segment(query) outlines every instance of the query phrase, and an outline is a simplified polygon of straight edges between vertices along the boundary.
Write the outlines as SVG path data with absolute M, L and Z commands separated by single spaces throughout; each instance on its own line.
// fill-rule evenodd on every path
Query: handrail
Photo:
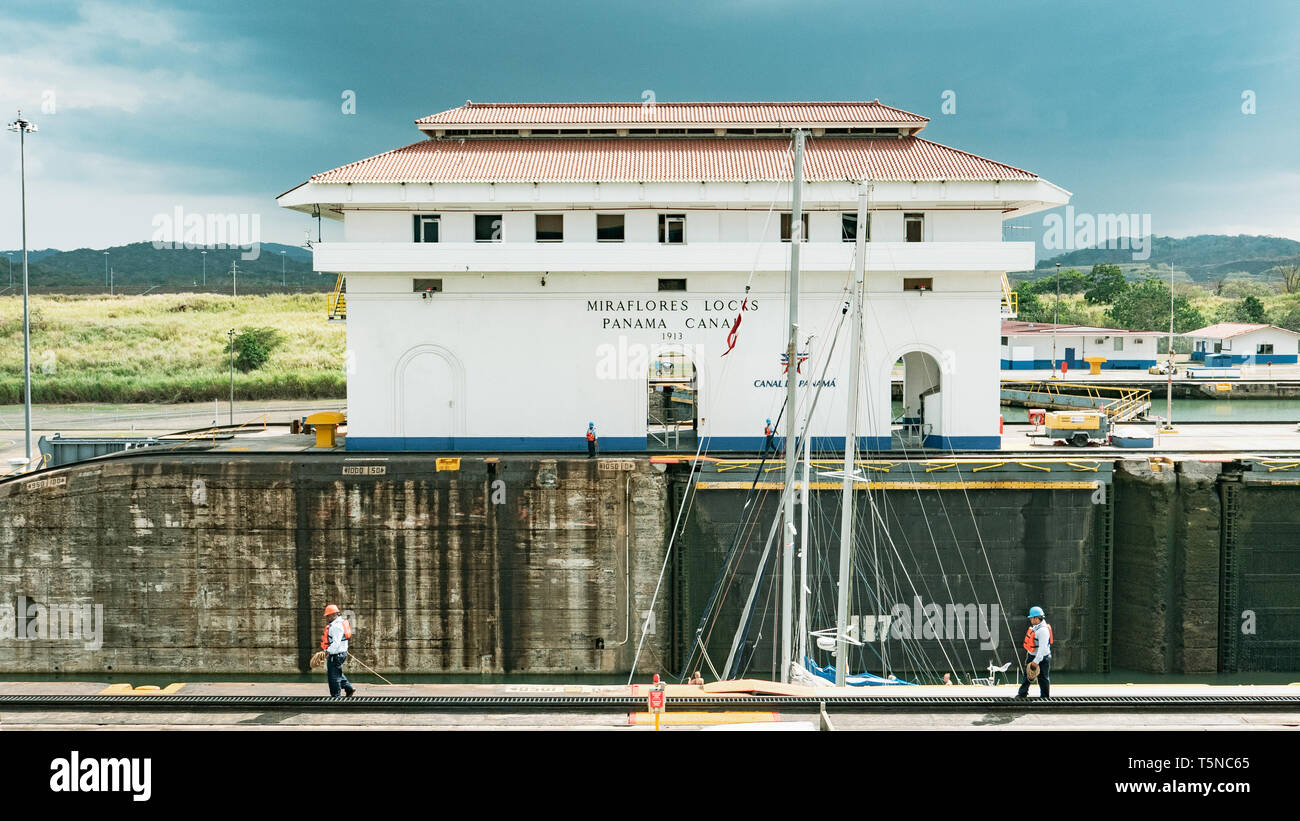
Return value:
M 1028 394 L 1038 393 L 1046 395 L 1051 401 L 1064 396 L 1088 398 L 1093 401 L 1096 409 L 1102 411 L 1114 422 L 1128 422 L 1150 409 L 1151 390 L 1120 386 L 1107 386 L 1078 383 L 1003 380 L 1000 385 L 1003 390 L 1021 390 Z M 1064 388 L 1074 389 L 1070 391 L 1061 390 Z
M 233 428 L 226 426 L 215 426 L 197 432 L 180 441 L 167 450 L 174 450 L 196 439 L 212 437 L 214 447 L 217 443 L 217 434 L 222 433 L 233 434 L 260 420 L 264 431 L 267 429 L 267 419 L 271 416 L 269 412 L 248 420 Z

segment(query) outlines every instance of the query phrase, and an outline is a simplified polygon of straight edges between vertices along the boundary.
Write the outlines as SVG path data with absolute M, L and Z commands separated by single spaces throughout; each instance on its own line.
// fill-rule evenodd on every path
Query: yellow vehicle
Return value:
M 1051 411 L 1046 414 L 1045 425 L 1048 437 L 1054 440 L 1060 440 L 1075 446 L 1083 447 L 1094 441 L 1104 442 L 1108 440 L 1110 424 L 1106 414 L 1101 411 L 1077 410 L 1079 411 Z

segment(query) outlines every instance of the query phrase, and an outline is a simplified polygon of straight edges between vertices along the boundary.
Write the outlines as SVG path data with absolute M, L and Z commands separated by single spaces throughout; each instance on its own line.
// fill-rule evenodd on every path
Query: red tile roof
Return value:
M 1223 322 L 1188 332 L 1182 336 L 1215 339 L 1224 339 L 1231 338 L 1266 328 L 1273 328 L 1295 334 L 1296 332 L 1273 325 L 1253 323 Z
M 389 182 L 703 182 L 776 181 L 793 179 L 791 142 L 783 139 L 598 138 L 594 139 L 519 139 L 425 140 L 312 176 L 311 183 Z M 805 179 L 809 181 L 904 180 L 1037 180 L 1036 174 L 916 137 L 898 139 L 832 138 L 809 138 L 805 153 Z
M 1070 324 L 1058 324 L 1017 320 L 1002 320 L 1001 335 L 1020 336 L 1034 334 L 1050 335 L 1054 329 L 1059 333 L 1088 336 L 1147 335 L 1161 335 L 1165 333 L 1161 331 L 1116 329 L 1097 326 Z
M 930 121 L 925 117 L 875 102 L 763 102 L 551 103 L 471 103 L 416 120 L 417 125 L 509 125 L 518 126 L 541 125 L 724 125 L 859 124 L 863 125 L 904 124 L 922 125 Z

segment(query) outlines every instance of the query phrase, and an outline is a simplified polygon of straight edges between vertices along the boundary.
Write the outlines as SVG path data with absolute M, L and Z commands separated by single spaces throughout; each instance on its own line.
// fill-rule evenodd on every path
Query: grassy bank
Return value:
M 104 402 L 108 403 L 205 401 L 229 396 L 227 331 L 271 326 L 283 337 L 264 366 L 248 373 L 235 372 L 235 392 L 239 399 L 293 399 L 344 398 L 347 380 L 343 368 L 345 337 L 343 324 L 325 322 L 325 299 L 321 294 L 232 297 L 210 294 L 166 294 L 141 296 L 36 296 L 32 298 L 32 401 L 44 403 Z M 18 296 L 0 298 L 0 405 L 22 402 L 22 301 Z

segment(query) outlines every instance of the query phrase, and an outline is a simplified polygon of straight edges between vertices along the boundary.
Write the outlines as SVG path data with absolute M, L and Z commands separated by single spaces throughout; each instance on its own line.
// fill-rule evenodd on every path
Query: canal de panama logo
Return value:
M 809 358 L 809 352 L 797 353 L 796 372 L 797 376 L 802 373 L 802 367 Z M 780 362 L 782 366 L 781 372 L 788 375 L 789 357 L 787 352 L 780 355 Z

